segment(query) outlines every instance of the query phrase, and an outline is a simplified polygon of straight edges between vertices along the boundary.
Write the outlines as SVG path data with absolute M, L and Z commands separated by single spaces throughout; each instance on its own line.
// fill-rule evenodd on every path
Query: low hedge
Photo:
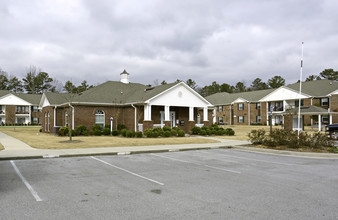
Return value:
M 215 124 L 211 126 L 196 127 L 198 126 L 193 127 L 191 131 L 191 134 L 196 135 L 200 135 L 204 136 L 209 135 L 215 135 L 222 136 L 224 135 L 231 136 L 235 135 L 235 131 L 231 128 L 229 128 L 223 129 L 223 128 L 218 126 L 218 125 Z

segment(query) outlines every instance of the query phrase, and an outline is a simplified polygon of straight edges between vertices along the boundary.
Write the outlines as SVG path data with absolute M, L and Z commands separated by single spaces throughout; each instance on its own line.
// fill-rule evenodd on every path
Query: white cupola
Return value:
M 129 74 L 124 68 L 124 70 L 120 75 L 120 82 L 127 84 L 129 83 Z

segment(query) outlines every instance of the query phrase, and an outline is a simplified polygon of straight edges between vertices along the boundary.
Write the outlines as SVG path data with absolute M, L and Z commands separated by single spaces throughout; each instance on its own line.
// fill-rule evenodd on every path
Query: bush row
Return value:
M 257 130 L 253 130 L 248 134 L 251 143 L 256 145 L 260 144 L 271 147 L 282 146 L 287 146 L 291 148 L 308 147 L 313 149 L 317 149 L 332 148 L 333 144 L 332 140 L 326 135 L 318 132 L 311 135 L 306 132 L 301 132 L 298 139 L 298 131 L 288 131 L 281 129 L 276 129 L 272 130 L 271 134 L 267 134 L 264 129 L 259 129 Z
M 144 135 L 149 138 L 166 137 L 183 137 L 185 136 L 185 132 L 179 128 L 178 127 L 174 127 L 171 129 L 170 127 L 166 126 L 165 126 L 162 128 L 158 127 L 153 129 L 147 129 L 144 131 Z
M 226 135 L 231 136 L 235 134 L 235 132 L 233 129 L 229 128 L 223 129 L 222 127 L 218 127 L 218 125 L 213 125 L 211 126 L 205 126 L 201 128 L 196 126 L 192 128 L 192 129 L 191 133 L 194 135 L 203 135 L 201 136 L 210 135 L 220 135 L 218 136 Z

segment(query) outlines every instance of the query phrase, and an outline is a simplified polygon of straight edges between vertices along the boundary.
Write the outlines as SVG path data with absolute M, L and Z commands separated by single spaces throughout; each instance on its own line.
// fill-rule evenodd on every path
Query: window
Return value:
M 222 125 L 224 124 L 223 119 L 223 117 L 218 117 L 218 122 L 221 126 Z
M 256 103 L 256 109 L 261 109 L 261 103 Z
M 26 106 L 16 106 L 16 114 L 28 114 L 28 107 Z
M 50 131 L 50 113 L 48 111 L 48 131 Z
M 45 121 L 44 119 L 45 125 L 44 130 L 47 131 L 47 113 L 45 111 Z
M 65 126 L 68 127 L 68 112 L 65 112 Z
M 328 106 L 329 104 L 329 98 L 321 98 L 321 106 Z
M 223 106 L 218 106 L 218 111 L 221 112 L 223 111 Z
M 261 116 L 256 116 L 256 121 L 257 123 L 261 123 Z
M 240 123 L 244 123 L 244 116 L 238 116 L 238 122 Z
M 33 122 L 34 124 L 38 124 L 39 123 L 39 119 L 37 117 L 33 117 Z
M 329 116 L 327 115 L 323 115 L 322 118 L 322 123 L 325 124 L 329 124 Z
M 32 111 L 34 112 L 38 112 L 39 111 L 38 106 L 33 106 Z
M 299 100 L 296 100 L 295 102 L 295 106 L 298 107 L 299 107 Z M 301 99 L 301 106 L 304 106 L 304 101 L 305 100 Z
M 95 114 L 95 124 L 101 125 L 102 127 L 103 128 L 104 128 L 105 120 L 105 116 L 104 111 L 100 110 L 97 110 Z
M 238 104 L 238 110 L 244 110 L 244 105 L 245 104 L 242 103 Z
M 200 124 L 201 122 L 201 118 L 199 112 L 197 115 L 197 124 Z

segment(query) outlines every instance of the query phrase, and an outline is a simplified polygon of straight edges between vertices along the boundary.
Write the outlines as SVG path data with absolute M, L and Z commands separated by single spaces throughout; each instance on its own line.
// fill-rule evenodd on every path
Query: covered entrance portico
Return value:
M 315 106 L 303 106 L 305 107 L 301 107 L 300 112 L 301 117 L 300 124 L 300 129 L 303 130 L 304 124 L 303 126 L 304 116 L 307 115 L 314 116 L 318 117 L 318 131 L 322 131 L 324 129 L 322 128 L 325 124 L 323 122 L 323 118 L 329 117 L 327 123 L 332 124 L 332 116 L 336 114 L 338 114 L 338 112 L 331 112 L 330 110 Z M 289 130 L 298 130 L 298 113 L 297 109 L 291 109 L 284 114 L 284 129 Z M 312 127 L 313 125 L 313 121 L 311 125 Z
M 144 105 L 144 116 L 143 125 L 138 128 L 143 127 L 143 130 L 152 128 L 157 127 L 169 126 L 170 127 L 178 127 L 187 132 L 191 130 L 197 123 L 198 117 L 202 115 L 203 120 L 199 126 L 206 125 L 212 122 L 211 116 L 212 106 L 209 102 L 188 86 L 184 83 L 180 83 L 175 86 L 164 92 L 148 100 Z

